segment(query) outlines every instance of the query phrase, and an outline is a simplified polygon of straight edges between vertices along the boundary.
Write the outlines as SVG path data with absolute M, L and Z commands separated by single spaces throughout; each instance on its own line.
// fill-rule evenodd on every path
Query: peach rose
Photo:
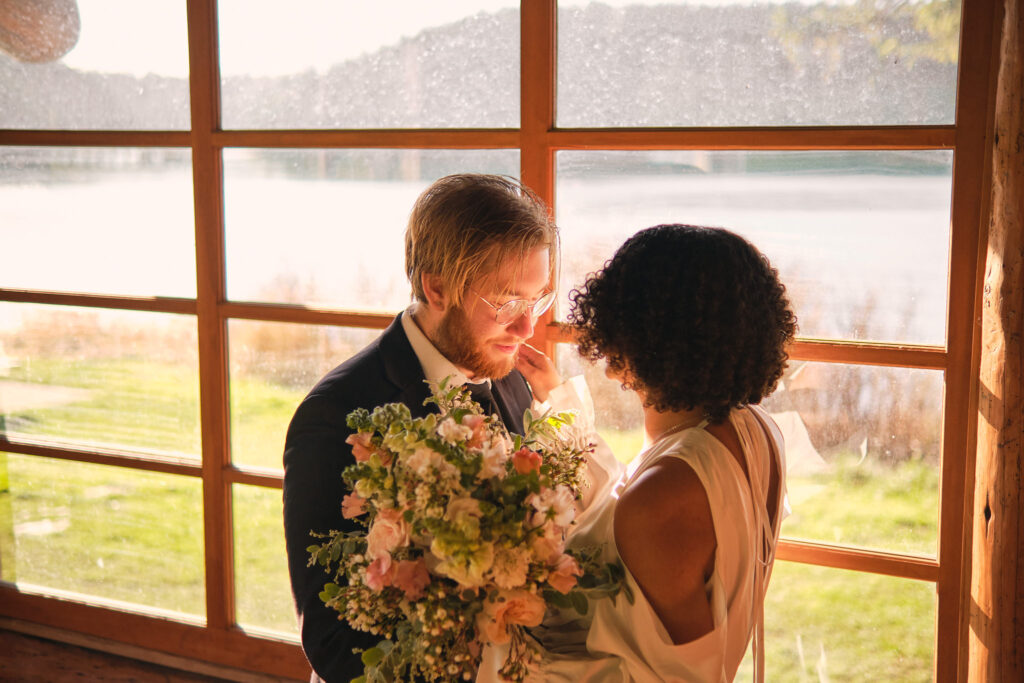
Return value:
M 567 593 L 577 584 L 577 577 L 584 575 L 576 560 L 571 555 L 563 554 L 558 559 L 554 566 L 551 569 L 547 578 L 547 582 L 553 588 L 563 594 Z
M 542 462 L 541 456 L 537 453 L 524 446 L 517 451 L 512 455 L 513 466 L 519 474 L 526 474 L 532 471 L 539 472 Z
M 404 519 L 401 511 L 391 508 L 380 510 L 372 523 L 367 535 L 367 556 L 376 559 L 400 547 L 408 545 L 409 541 L 409 525 Z
M 483 610 L 478 617 L 478 628 L 487 641 L 498 644 L 507 643 L 510 639 L 507 629 L 509 625 L 540 626 L 546 607 L 544 600 L 536 594 L 523 590 L 500 590 L 496 600 L 485 602 Z
M 551 564 L 556 564 L 558 557 L 564 552 L 564 542 L 561 531 L 553 525 L 548 525 L 542 528 L 542 535 L 538 535 L 531 542 L 531 549 L 536 559 Z
M 424 560 L 421 558 L 414 561 L 407 560 L 398 562 L 395 569 L 392 584 L 403 591 L 408 599 L 416 600 L 422 597 L 424 588 L 430 583 L 430 577 Z
M 387 586 L 392 585 L 396 567 L 395 567 L 389 554 L 384 554 L 376 559 L 367 567 L 364 581 L 367 586 L 373 590 L 378 592 Z
M 372 454 L 371 444 L 372 432 L 358 432 L 350 435 L 346 438 L 346 443 L 352 445 L 353 455 L 357 462 L 366 462 Z
M 356 493 L 344 495 L 342 503 L 342 515 L 345 519 L 349 519 L 360 516 L 366 512 L 366 500 Z

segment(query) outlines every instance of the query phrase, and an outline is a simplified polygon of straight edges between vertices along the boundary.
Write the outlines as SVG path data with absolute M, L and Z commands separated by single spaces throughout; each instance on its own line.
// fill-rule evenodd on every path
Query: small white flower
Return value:
M 461 425 L 451 418 L 446 418 L 437 426 L 437 433 L 447 442 L 454 445 L 460 442 L 468 441 L 472 436 L 472 430 L 468 427 Z

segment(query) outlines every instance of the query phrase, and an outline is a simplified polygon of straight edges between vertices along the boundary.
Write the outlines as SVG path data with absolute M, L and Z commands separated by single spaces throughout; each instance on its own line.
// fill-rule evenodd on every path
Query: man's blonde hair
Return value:
M 486 273 L 492 272 L 507 258 L 523 264 L 527 254 L 537 248 L 548 247 L 550 272 L 554 278 L 558 247 L 558 234 L 547 208 L 535 194 L 516 180 L 505 176 L 478 174 L 457 174 L 440 178 L 419 196 L 412 210 L 405 235 L 406 271 L 416 300 L 426 302 L 421 275 L 431 274 L 439 277 L 446 287 L 453 305 L 459 305 L 470 284 Z

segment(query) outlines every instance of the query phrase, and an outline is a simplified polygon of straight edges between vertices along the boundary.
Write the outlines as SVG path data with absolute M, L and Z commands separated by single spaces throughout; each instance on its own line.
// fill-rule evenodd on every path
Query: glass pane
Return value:
M 943 376 L 941 371 L 792 361 L 778 390 L 763 403 L 782 429 L 786 439 L 789 500 L 792 510 L 781 531 L 787 537 L 933 556 L 937 554 Z
M 924 682 L 932 680 L 935 633 L 935 585 L 925 582 L 779 561 L 775 563 L 765 605 L 766 681 L 830 681 L 834 683 L 878 681 Z M 749 662 L 742 667 L 736 681 L 751 680 Z
M 287 427 L 299 403 L 323 375 L 367 345 L 380 334 L 380 330 L 238 320 L 230 320 L 229 335 L 232 458 L 235 463 L 280 470 Z
M 205 615 L 201 480 L 194 478 L 53 459 L 0 453 L 9 474 L 10 490 L 0 493 L 0 523 L 7 508 L 9 525 L 2 532 L 11 541 L 2 545 L 3 581 L 49 588 L 195 615 Z
M 361 3 L 309 0 L 291 4 L 288 12 L 282 13 L 280 3 L 267 0 L 223 0 L 218 3 L 224 128 L 342 128 L 519 127 L 519 63 L 520 39 L 518 2 L 514 0 L 477 0 L 455 3 L 392 0 Z
M 922 2 L 789 2 L 785 0 L 754 0 L 750 2 L 709 2 L 705 0 L 561 0 L 558 18 L 558 125 L 562 127 L 651 126 L 745 126 L 950 124 L 954 122 L 960 15 L 960 0 L 933 0 Z
M 410 290 L 404 268 L 404 232 L 414 200 L 434 179 L 455 172 L 483 172 L 518 176 L 519 151 L 381 150 L 224 150 L 227 275 L 228 294 L 231 299 L 323 305 L 368 310 L 401 310 L 410 302 Z
M 189 74 L 186 7 L 182 0 L 55 0 L 48 2 L 5 2 L 0 13 L 0 93 L 0 128 L 31 129 L 184 130 L 190 127 Z
M 0 430 L 9 435 L 101 448 L 105 447 L 199 457 L 200 445 L 196 322 L 192 316 L 8 303 L 0 303 Z
M 618 460 L 627 463 L 640 452 L 643 444 L 643 422 L 642 405 L 635 392 L 623 390 L 620 383 L 605 376 L 605 362 L 593 363 L 585 361 L 577 354 L 575 345 L 559 344 L 556 359 L 559 371 L 564 378 L 568 379 L 579 375 L 583 376 L 593 399 L 595 414 L 595 425 L 600 436 L 608 445 Z
M 653 151 L 647 152 L 562 152 L 558 154 L 558 222 L 563 232 L 562 290 L 581 284 L 587 273 L 598 269 L 634 231 L 661 223 L 685 223 L 727 227 L 747 237 L 772 260 L 788 290 L 798 316 L 801 336 L 906 343 L 944 345 L 948 264 L 952 153 L 947 151 L 815 152 L 762 152 Z
M 195 297 L 196 286 L 194 220 L 190 150 L 156 148 L 68 148 L 0 147 L 0 238 L 5 258 L 0 274 L 0 287 L 143 296 Z
M 233 491 L 236 599 L 237 619 L 241 626 L 281 632 L 298 635 L 298 628 L 296 614 L 291 595 L 283 528 L 282 494 L 280 490 L 235 484 Z

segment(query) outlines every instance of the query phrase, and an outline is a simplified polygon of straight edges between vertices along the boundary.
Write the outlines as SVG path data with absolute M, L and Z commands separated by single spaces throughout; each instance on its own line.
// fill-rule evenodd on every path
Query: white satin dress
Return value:
M 610 495 L 598 496 L 579 519 L 570 536 L 568 547 L 603 545 L 605 561 L 618 561 L 613 526 L 617 498 L 645 470 L 663 457 L 681 458 L 693 468 L 707 491 L 717 542 L 714 570 L 706 585 L 715 628 L 696 641 L 675 646 L 627 567 L 626 582 L 635 599 L 631 604 L 622 593 L 614 600 L 603 598 L 592 601 L 587 615 L 581 617 L 573 611 L 549 613 L 542 626 L 529 630 L 537 641 L 538 661 L 531 672 L 530 681 L 615 683 L 676 681 L 717 683 L 732 681 L 751 641 L 755 638 L 755 675 L 763 673 L 763 644 L 760 635 L 764 593 L 768 584 L 785 503 L 784 479 L 779 483 L 774 525 L 766 512 L 772 459 L 777 460 L 779 473 L 785 474 L 783 438 L 774 422 L 758 406 L 733 410 L 729 417 L 736 430 L 750 476 L 750 481 L 728 449 L 701 425 L 663 437 L 641 452 L 611 488 Z M 499 681 L 496 671 L 506 652 L 487 647 L 477 681 Z

